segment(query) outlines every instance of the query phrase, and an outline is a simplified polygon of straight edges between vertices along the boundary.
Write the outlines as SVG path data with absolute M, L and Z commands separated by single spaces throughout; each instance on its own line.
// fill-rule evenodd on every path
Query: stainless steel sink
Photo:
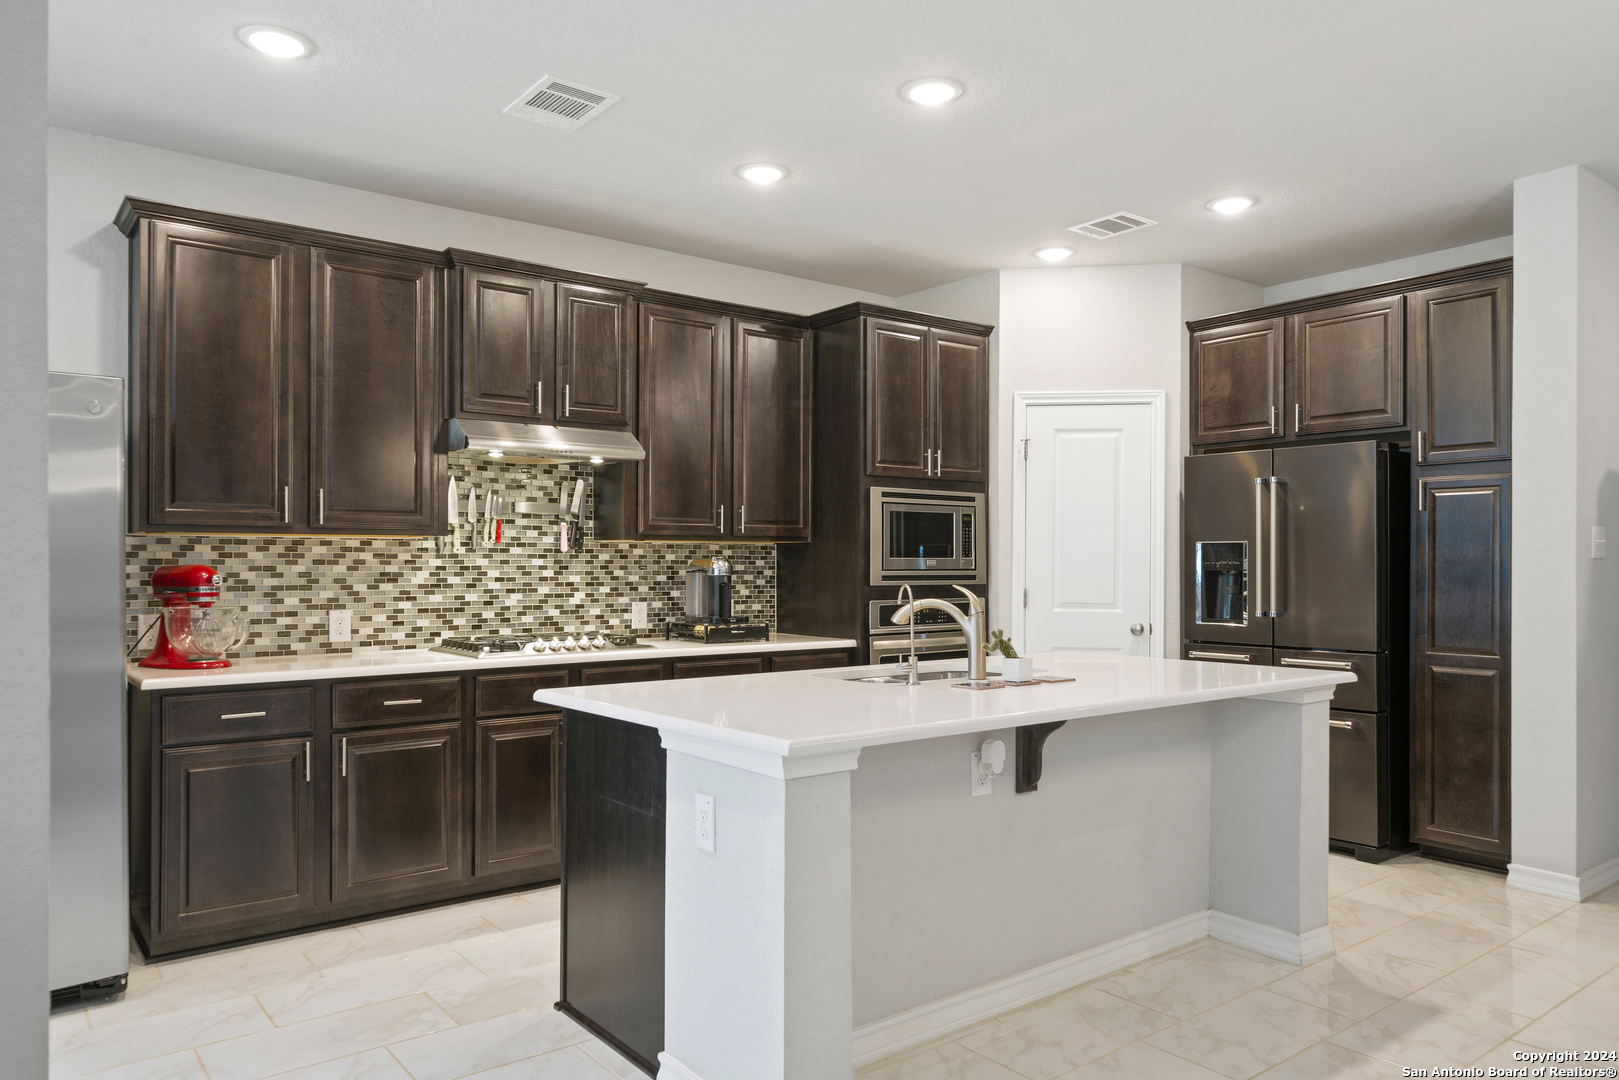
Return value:
M 909 680 L 907 674 L 887 675 L 850 675 L 823 673 L 821 677 L 872 684 L 893 685 L 909 685 Z M 924 683 L 959 680 L 964 680 L 969 676 L 966 670 L 943 670 L 941 671 L 925 671 L 918 674 L 918 683 Z

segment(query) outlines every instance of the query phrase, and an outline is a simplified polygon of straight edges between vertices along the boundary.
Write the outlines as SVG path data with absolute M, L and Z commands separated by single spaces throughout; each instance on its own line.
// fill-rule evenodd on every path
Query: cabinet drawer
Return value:
M 599 685 L 660 680 L 666 678 L 665 666 L 661 664 L 637 664 L 633 665 L 587 666 L 581 669 L 581 685 Z
M 705 661 L 674 662 L 673 667 L 673 678 L 678 679 L 740 675 L 762 673 L 764 669 L 764 659 L 759 657 L 746 658 L 720 659 Z
M 314 690 L 310 686 L 284 689 L 247 691 L 231 693 L 189 695 L 168 697 L 162 702 L 162 741 L 165 745 L 230 740 L 302 733 L 312 730 Z
M 566 687 L 570 685 L 570 669 L 562 668 L 542 671 L 475 676 L 475 712 L 480 717 L 535 712 L 538 707 L 543 710 L 550 708 L 537 706 L 532 697 L 534 691 L 544 688 Z
M 417 721 L 459 719 L 461 712 L 461 680 L 457 677 L 340 684 L 333 687 L 332 722 L 336 728 L 367 726 Z
M 799 671 L 848 666 L 849 660 L 848 653 L 843 651 L 833 652 L 778 655 L 771 658 L 771 670 L 776 672 Z
M 1337 685 L 1331 708 L 1368 712 L 1387 710 L 1385 680 L 1383 670 L 1384 658 L 1378 654 L 1317 650 L 1275 649 L 1274 654 L 1276 666 L 1312 670 L 1336 670 L 1347 671 L 1357 676 L 1357 682 Z

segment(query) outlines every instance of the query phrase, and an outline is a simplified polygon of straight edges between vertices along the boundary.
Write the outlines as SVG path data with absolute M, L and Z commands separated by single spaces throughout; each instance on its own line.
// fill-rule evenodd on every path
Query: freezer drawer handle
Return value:
M 384 706 L 393 706 L 421 704 L 423 699 L 406 699 L 383 701 Z
M 1252 654 L 1223 653 L 1189 650 L 1187 654 L 1189 658 L 1198 659 L 1231 660 L 1239 660 L 1243 662 L 1252 662 Z
M 1329 719 L 1329 726 L 1334 728 L 1353 729 L 1358 726 L 1356 721 L 1351 720 Z
M 220 719 L 225 720 L 248 718 L 263 717 L 267 715 L 267 711 L 255 711 L 225 714 L 221 714 Z
M 1282 666 L 1288 666 L 1349 671 L 1355 671 L 1357 666 L 1354 662 L 1310 659 L 1305 658 L 1285 657 L 1278 662 Z

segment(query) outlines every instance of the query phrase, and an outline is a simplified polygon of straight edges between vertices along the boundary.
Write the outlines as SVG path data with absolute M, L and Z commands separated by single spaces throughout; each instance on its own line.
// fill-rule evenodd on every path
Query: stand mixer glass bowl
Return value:
M 215 606 L 193 605 L 176 605 L 160 609 L 166 632 L 171 645 L 189 661 L 220 660 L 226 653 L 240 646 L 247 638 L 249 631 L 247 620 L 239 610 Z

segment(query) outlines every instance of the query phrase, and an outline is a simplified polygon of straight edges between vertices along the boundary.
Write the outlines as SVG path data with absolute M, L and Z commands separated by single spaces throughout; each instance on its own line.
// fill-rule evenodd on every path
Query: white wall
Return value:
M 1590 893 L 1590 872 L 1619 856 L 1619 795 L 1611 781 L 1619 766 L 1619 670 L 1614 643 L 1619 632 L 1619 563 L 1590 560 L 1590 526 L 1619 527 L 1619 426 L 1613 422 L 1614 401 L 1619 400 L 1619 309 L 1619 193 L 1584 168 L 1573 166 L 1516 181 L 1514 193 L 1513 566 L 1513 877 L 1520 885 Z
M 560 267 L 647 282 L 657 288 L 798 313 L 810 313 L 858 300 L 892 304 L 890 297 L 631 244 L 333 185 L 61 129 L 51 129 L 49 140 L 49 285 L 52 314 L 49 343 L 53 369 L 94 374 L 123 375 L 127 364 L 127 241 L 111 224 L 120 202 L 127 195 L 194 208 L 272 220 L 435 249 L 453 246 Z
M 48 850 L 49 822 L 48 635 L 42 632 L 37 618 L 48 610 L 48 538 L 45 530 L 46 466 L 46 356 L 45 223 L 47 3 L 43 0 L 13 0 L 6 6 L 5 33 L 0 35 L 0 163 L 0 337 L 0 430 L 6 431 L 6 453 L 0 457 L 0 485 L 19 512 L 0 517 L 0 591 L 5 595 L 7 617 L 0 626 L 0 648 L 8 661 L 0 668 L 0 863 L 0 910 L 6 922 L 0 940 L 0 1050 L 4 1055 L 4 1075 L 22 1080 L 44 1080 L 46 1069 Z
M 1268 305 L 1433 273 L 1481 262 L 1513 256 L 1513 237 L 1507 236 L 1391 261 L 1270 286 L 1264 289 L 1263 304 Z

